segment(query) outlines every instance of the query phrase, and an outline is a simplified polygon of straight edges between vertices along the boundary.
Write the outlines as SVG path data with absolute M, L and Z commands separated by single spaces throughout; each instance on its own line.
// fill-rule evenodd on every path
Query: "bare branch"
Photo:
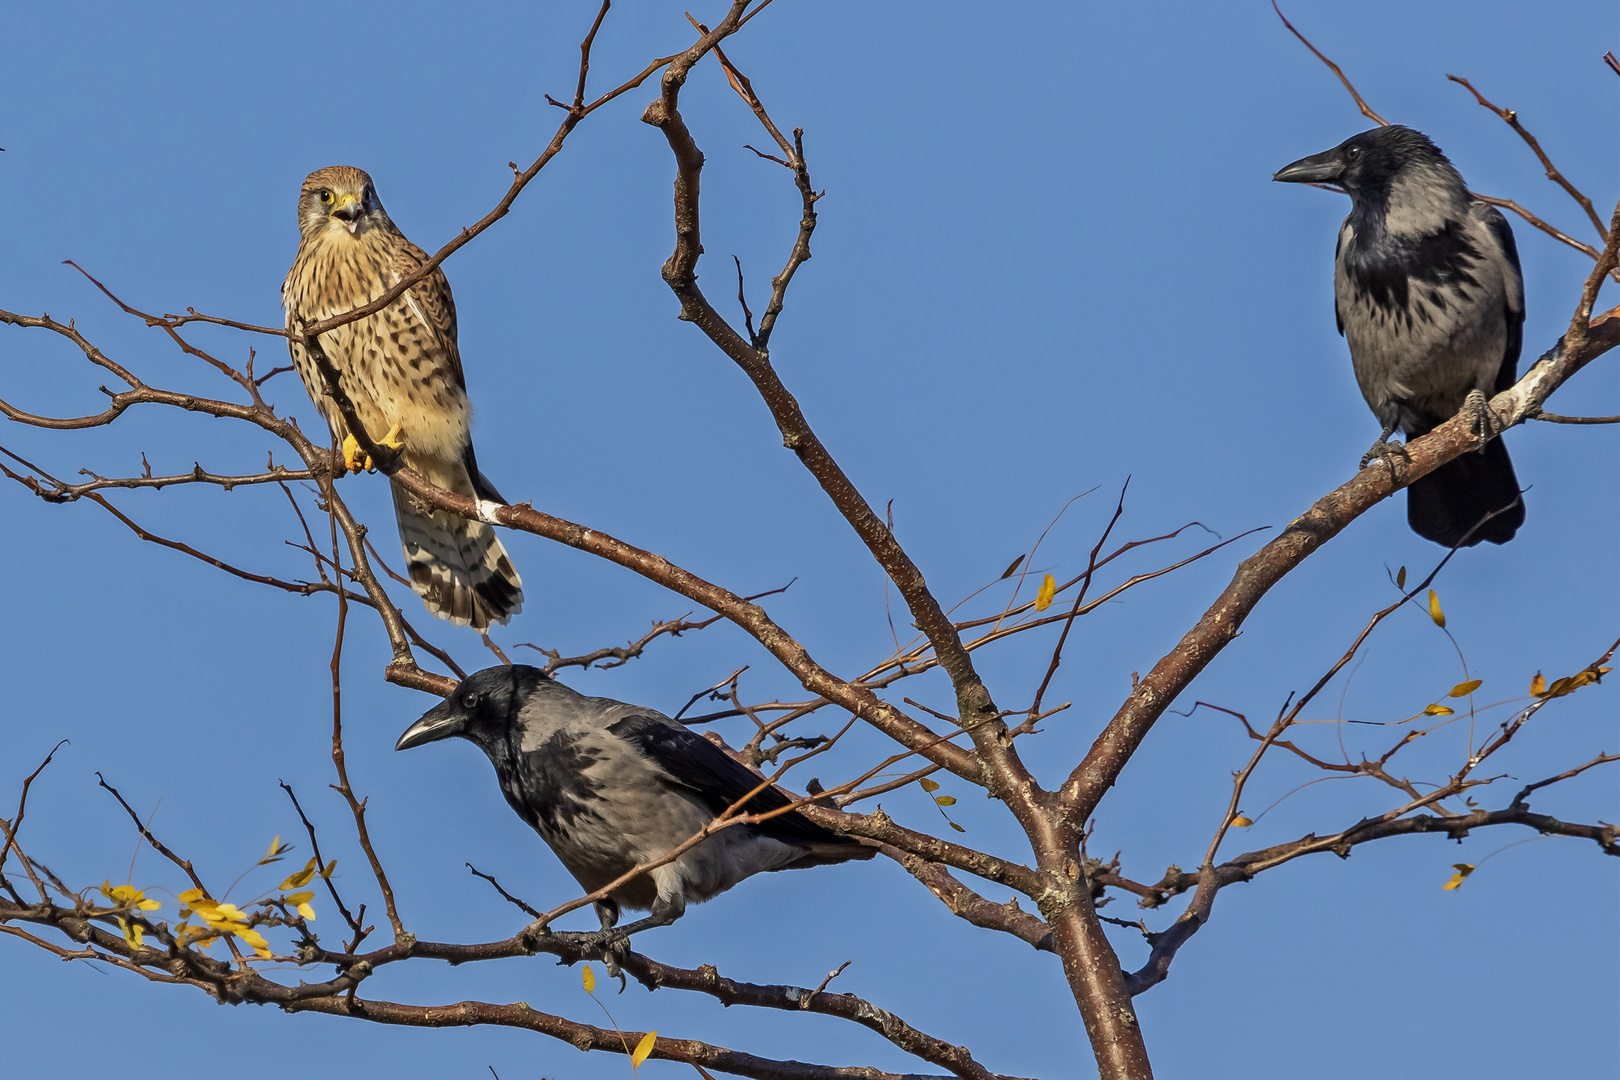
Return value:
M 1478 104 L 1492 112 L 1507 123 L 1523 140 L 1537 157 L 1544 169 L 1549 180 L 1558 184 L 1581 206 L 1602 241 L 1607 242 L 1608 234 L 1590 199 L 1572 185 L 1554 165 L 1537 140 L 1520 122 L 1515 111 L 1500 108 L 1488 100 L 1465 78 L 1447 74 L 1447 79 L 1464 87 L 1475 97 Z
M 1381 126 L 1389 126 L 1389 122 L 1371 108 L 1344 74 L 1340 67 L 1321 52 L 1283 15 L 1275 0 L 1271 0 L 1274 10 L 1287 29 L 1336 75 L 1347 91 L 1351 94 L 1362 114 Z

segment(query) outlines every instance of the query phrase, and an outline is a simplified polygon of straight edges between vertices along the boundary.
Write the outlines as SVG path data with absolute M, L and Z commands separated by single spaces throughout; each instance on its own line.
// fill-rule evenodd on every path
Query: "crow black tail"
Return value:
M 1416 534 L 1447 547 L 1471 546 L 1485 540 L 1500 545 L 1512 539 L 1525 519 L 1525 509 L 1513 466 L 1501 438 L 1488 442 L 1483 453 L 1469 452 L 1410 484 L 1408 491 L 1408 523 Z

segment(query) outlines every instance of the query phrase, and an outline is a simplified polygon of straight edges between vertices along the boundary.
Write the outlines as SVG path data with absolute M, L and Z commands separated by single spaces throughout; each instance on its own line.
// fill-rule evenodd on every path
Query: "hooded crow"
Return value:
M 409 727 L 395 744 L 400 751 L 456 735 L 473 742 L 490 758 L 506 801 L 544 840 L 585 891 L 596 891 L 640 865 L 665 856 L 751 792 L 739 812 L 757 814 L 790 806 L 790 798 L 699 735 L 654 710 L 605 698 L 587 697 L 555 681 L 535 666 L 491 666 L 466 678 L 451 695 Z M 726 826 L 669 862 L 636 876 L 594 904 L 603 930 L 580 938 L 591 949 L 618 943 L 641 929 L 673 923 L 689 904 L 708 900 L 753 874 L 871 858 L 875 851 L 818 825 L 794 810 L 751 824 Z M 621 908 L 650 911 L 650 916 L 615 930 Z
M 1453 165 L 1424 134 L 1395 124 L 1357 134 L 1335 148 L 1292 163 L 1273 175 L 1276 181 L 1338 184 L 1351 196 L 1352 210 L 1340 229 L 1335 262 L 1335 307 L 1339 331 L 1346 337 L 1359 387 L 1384 429 L 1361 463 L 1404 451 L 1386 440 L 1398 427 L 1410 442 L 1467 407 L 1484 445 L 1411 483 L 1408 490 L 1408 523 L 1418 535 L 1449 547 L 1508 542 L 1525 519 L 1524 503 L 1508 453 L 1497 433 L 1485 400 L 1515 383 L 1524 316 L 1522 276 L 1512 230 L 1498 210 L 1474 198 Z

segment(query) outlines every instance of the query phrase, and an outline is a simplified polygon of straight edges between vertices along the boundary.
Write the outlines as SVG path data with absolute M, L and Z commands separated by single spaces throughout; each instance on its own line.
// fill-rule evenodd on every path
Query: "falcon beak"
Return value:
M 1273 175 L 1274 182 L 1331 183 L 1338 181 L 1342 174 L 1344 166 L 1338 148 L 1301 159 L 1286 166 Z
M 351 234 L 355 233 L 364 215 L 364 211 L 360 198 L 351 194 L 340 197 L 337 207 L 331 211 L 331 216 L 342 222 Z
M 395 744 L 396 751 L 409 749 L 431 742 L 461 734 L 465 726 L 465 715 L 452 699 L 447 699 L 426 713 L 403 733 Z

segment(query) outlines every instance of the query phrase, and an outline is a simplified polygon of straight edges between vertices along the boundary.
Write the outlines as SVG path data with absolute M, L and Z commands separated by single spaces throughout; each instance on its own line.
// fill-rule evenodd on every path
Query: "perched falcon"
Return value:
M 383 310 L 320 335 L 320 343 L 372 440 L 400 450 L 403 463 L 435 485 L 474 498 L 505 502 L 477 468 L 469 431 L 470 409 L 457 344 L 455 308 L 443 270 L 436 269 Z M 281 291 L 288 326 L 315 323 L 371 302 L 427 261 L 426 254 L 404 237 L 380 204 L 370 177 L 357 167 L 337 166 L 317 170 L 304 179 L 298 203 L 299 250 Z M 521 580 L 491 526 L 430 509 L 396 483 L 391 490 L 411 585 L 434 615 L 482 631 L 522 609 Z M 313 402 L 323 411 L 351 471 L 371 466 L 358 448 L 305 347 L 291 343 L 292 362 Z

